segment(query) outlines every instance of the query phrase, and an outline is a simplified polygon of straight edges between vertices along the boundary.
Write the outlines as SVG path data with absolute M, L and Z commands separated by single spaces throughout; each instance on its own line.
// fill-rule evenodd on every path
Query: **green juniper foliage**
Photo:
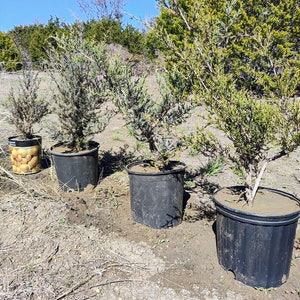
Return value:
M 161 49 L 165 55 L 166 63 L 169 69 L 176 67 L 177 75 L 169 80 L 174 91 L 181 95 L 182 99 L 192 96 L 196 103 L 206 110 L 206 125 L 185 138 L 189 146 L 209 155 L 221 154 L 226 156 L 243 175 L 246 188 L 245 199 L 251 206 L 261 178 L 268 163 L 295 150 L 300 145 L 300 104 L 298 96 L 300 84 L 299 57 L 300 10 L 298 0 L 265 1 L 239 0 L 226 1 L 198 0 L 191 2 L 187 0 L 159 0 L 161 12 L 153 30 L 165 45 Z M 231 143 L 228 147 L 224 145 L 209 131 L 210 125 L 222 130 L 226 135 Z M 277 153 L 271 155 L 271 149 L 279 149 Z
M 20 55 L 14 42 L 12 38 L 6 33 L 0 32 L 0 70 L 11 71 L 20 70 L 21 66 Z
M 75 29 L 69 34 L 55 37 L 56 45 L 48 52 L 47 69 L 56 87 L 53 100 L 54 100 L 53 109 L 57 115 L 59 120 L 58 129 L 53 130 L 53 137 L 64 143 L 72 150 L 77 151 L 88 149 L 89 145 L 89 141 L 93 138 L 94 134 L 103 131 L 111 118 L 115 114 L 113 108 L 109 108 L 108 103 L 110 99 L 110 93 L 108 87 L 108 75 L 109 65 L 107 47 L 103 44 L 97 44 L 88 39 L 84 39 L 81 29 Z

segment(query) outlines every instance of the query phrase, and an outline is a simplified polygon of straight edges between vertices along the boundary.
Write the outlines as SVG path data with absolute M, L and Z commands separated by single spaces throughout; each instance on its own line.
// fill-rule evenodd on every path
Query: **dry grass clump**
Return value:
M 94 297 L 104 299 L 109 299 L 113 288 L 118 285 L 124 286 L 133 282 L 141 280 L 141 274 L 145 278 L 153 273 L 151 268 L 156 270 L 162 262 L 155 263 L 155 256 L 151 260 L 151 265 L 145 267 L 144 258 L 145 254 L 152 257 L 151 249 L 147 251 L 142 247 L 121 239 L 117 236 L 104 234 L 100 226 L 94 226 L 97 220 L 88 225 L 83 221 L 85 213 L 89 215 L 88 209 L 83 209 L 80 213 L 76 212 L 81 202 L 90 201 L 95 201 L 92 214 L 101 222 L 101 215 L 96 213 L 103 211 L 102 215 L 109 214 L 108 210 L 117 209 L 113 207 L 104 207 L 107 199 L 102 198 L 102 189 L 88 190 L 81 193 L 63 193 L 52 175 L 52 168 L 48 168 L 37 174 L 24 176 L 15 175 L 1 166 L 0 171 L 0 181 L 6 185 L 5 191 L 1 189 L 0 198 L 0 254 L 0 299 L 89 299 Z M 103 224 L 110 221 L 102 219 Z M 77 214 L 78 220 L 74 220 Z
M 61 299 L 72 293 L 77 293 L 83 285 L 94 277 L 102 275 L 111 266 L 99 247 L 97 232 L 90 231 L 86 235 L 84 228 L 68 225 L 65 218 L 66 212 L 66 205 L 60 202 L 37 202 L 33 203 L 23 198 L 1 203 L 2 216 L 1 229 L 3 236 L 1 243 L 1 282 L 0 297 L 7 299 Z

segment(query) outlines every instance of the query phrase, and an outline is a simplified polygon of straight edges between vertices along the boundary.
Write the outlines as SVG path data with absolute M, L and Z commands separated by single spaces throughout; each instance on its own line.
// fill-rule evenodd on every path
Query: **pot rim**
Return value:
M 144 172 L 134 171 L 130 169 L 132 167 L 140 164 L 143 163 L 151 162 L 151 160 L 138 160 L 127 165 L 125 168 L 129 175 L 130 174 L 138 175 L 149 176 L 164 175 L 171 174 L 175 174 L 184 172 L 187 166 L 186 165 L 186 164 L 180 161 L 170 161 L 170 162 L 178 165 L 182 167 L 181 168 L 169 170 L 165 170 L 154 172 Z
M 20 138 L 20 135 L 16 135 L 8 138 L 8 146 L 11 147 L 25 148 L 29 147 L 38 146 L 42 147 L 42 137 L 39 135 L 33 135 L 33 138 L 27 139 Z
M 224 209 L 234 214 L 238 214 L 259 219 L 264 218 L 269 219 L 267 218 L 279 219 L 283 217 L 289 218 L 289 217 L 298 215 L 299 217 L 300 211 L 300 199 L 298 198 L 294 195 L 281 190 L 261 186 L 257 189 L 262 190 L 267 190 L 271 192 L 276 193 L 288 198 L 297 202 L 299 206 L 299 209 L 293 212 L 286 214 L 267 215 L 267 214 L 254 213 L 230 207 L 218 201 L 215 197 L 216 194 L 220 191 L 227 188 L 229 188 L 242 189 L 246 187 L 243 185 L 236 185 L 238 186 L 233 186 L 225 187 L 218 189 L 213 195 L 213 200 L 216 205 L 217 211 L 219 205 L 219 209 Z
M 55 144 L 49 148 L 47 152 L 52 155 L 57 156 L 63 156 L 67 157 L 78 156 L 83 156 L 98 150 L 101 144 L 95 141 L 89 141 L 90 145 L 94 146 L 92 149 L 80 151 L 81 152 L 73 152 L 67 153 L 57 152 L 53 150 L 53 148 L 58 147 L 65 144 L 65 142 L 60 142 Z
M 8 141 L 15 141 L 13 140 L 18 141 L 37 140 L 41 140 L 42 138 L 43 137 L 39 135 L 35 135 L 35 133 L 32 138 L 21 138 L 20 139 L 21 135 L 16 135 L 8 137 Z

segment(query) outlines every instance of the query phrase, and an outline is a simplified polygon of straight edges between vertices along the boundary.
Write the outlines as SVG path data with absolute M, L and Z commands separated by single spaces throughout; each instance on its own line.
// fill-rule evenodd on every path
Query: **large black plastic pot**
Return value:
M 161 229 L 179 225 L 182 221 L 183 209 L 183 197 L 184 193 L 183 178 L 186 165 L 181 162 L 176 162 L 176 168 L 169 170 L 157 172 L 141 172 L 132 170 L 131 168 L 144 163 L 144 161 L 137 161 L 127 166 L 126 169 L 129 175 L 130 185 L 130 199 L 132 218 L 134 221 L 151 227 Z
M 216 226 L 216 240 L 218 259 L 221 266 L 225 269 L 234 272 L 236 279 L 249 286 L 267 288 L 280 286 L 288 279 L 296 230 L 300 211 L 299 209 L 293 212 L 287 214 L 273 215 L 266 215 L 256 214 L 234 209 L 223 204 L 216 200 L 217 191 L 214 198 L 217 213 Z M 263 190 L 283 196 L 288 200 L 299 201 L 299 199 L 290 194 L 277 190 L 265 188 L 258 189 Z M 231 187 L 236 189 L 237 187 Z
M 65 191 L 73 191 L 71 190 L 82 191 L 86 186 L 91 185 L 96 186 L 98 182 L 99 177 L 98 154 L 99 143 L 92 141 L 90 144 L 90 150 L 87 150 L 76 153 L 67 153 L 56 151 L 54 150 L 63 145 L 63 143 L 56 144 L 50 148 L 49 152 L 51 155 L 52 161 L 54 165 L 60 187 Z
M 42 137 L 38 135 L 34 135 L 31 139 L 24 139 L 18 136 L 13 136 L 8 138 L 8 143 L 10 155 L 11 159 L 12 171 L 17 174 L 33 174 L 39 172 L 41 169 L 42 144 Z

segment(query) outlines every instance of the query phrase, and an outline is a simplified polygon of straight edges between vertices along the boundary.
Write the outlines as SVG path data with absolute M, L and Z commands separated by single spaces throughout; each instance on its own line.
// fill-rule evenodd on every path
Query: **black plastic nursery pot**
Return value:
M 41 169 L 42 144 L 42 136 L 35 135 L 30 139 L 23 139 L 18 136 L 13 136 L 8 138 L 8 146 L 11 160 L 12 170 L 15 174 L 33 174 L 39 172 Z
M 287 281 L 289 274 L 292 257 L 292 253 L 298 220 L 300 212 L 299 208 L 292 212 L 283 215 L 284 211 L 279 214 L 273 215 L 266 215 L 246 212 L 241 210 L 234 209 L 220 202 L 216 198 L 221 189 L 215 194 L 214 199 L 217 213 L 216 226 L 216 242 L 218 259 L 220 264 L 224 269 L 232 271 L 235 275 L 235 279 L 249 286 L 260 288 L 265 288 L 278 287 Z M 288 201 L 294 201 L 299 204 L 299 199 L 292 195 L 278 190 L 264 188 L 260 188 L 259 191 L 272 193 L 273 197 L 281 196 Z M 234 190 L 242 187 L 230 187 Z M 268 205 L 273 206 L 270 202 Z
M 56 151 L 54 150 L 63 145 L 63 143 L 56 144 L 50 148 L 49 152 L 51 155 L 52 159 L 55 169 L 58 181 L 60 186 L 63 191 L 81 191 L 89 185 L 96 186 L 98 182 L 99 176 L 98 155 L 99 143 L 92 141 L 90 144 L 90 150 L 86 150 L 76 153 L 67 153 Z
M 133 167 L 145 163 L 145 161 L 138 161 L 128 165 L 126 168 L 129 176 L 130 186 L 130 199 L 132 218 L 134 221 L 151 227 L 161 229 L 179 225 L 182 221 L 183 209 L 183 198 L 184 194 L 183 179 L 186 166 L 183 162 L 176 162 L 176 167 L 170 170 L 155 172 L 143 172 L 132 170 Z

